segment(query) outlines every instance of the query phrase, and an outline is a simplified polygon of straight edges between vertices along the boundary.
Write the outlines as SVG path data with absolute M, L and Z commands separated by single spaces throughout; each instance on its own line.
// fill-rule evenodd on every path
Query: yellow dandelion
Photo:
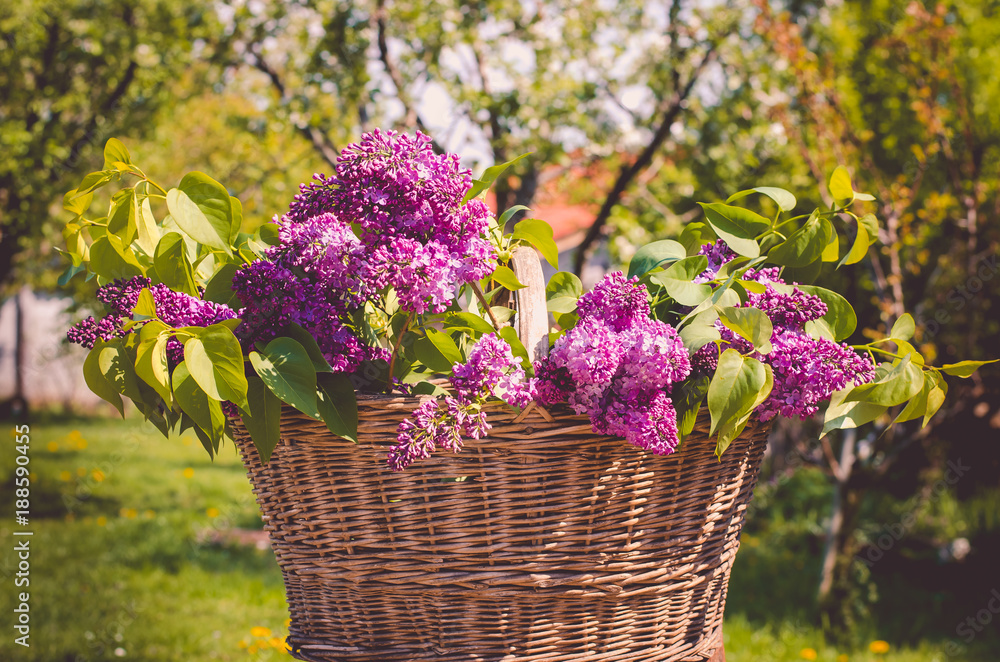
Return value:
M 888 653 L 890 649 L 890 645 L 886 641 L 880 640 L 874 640 L 869 645 L 869 649 L 872 653 L 877 654 L 884 654 Z
M 847 654 L 840 654 L 836 659 L 837 662 L 848 662 L 849 659 Z
M 72 475 L 71 472 L 67 471 L 62 471 L 59 476 L 60 480 L 64 482 L 68 482 L 72 479 Z
M 87 475 L 87 469 L 83 467 L 78 467 L 80 468 L 77 468 L 76 472 L 79 477 L 83 477 Z
M 259 648 L 260 647 L 256 644 L 249 646 L 249 648 L 247 649 L 250 654 L 254 654 L 258 652 Z
M 290 619 L 286 619 L 285 628 L 288 629 L 290 628 L 292 620 L 289 618 Z
M 107 522 L 107 518 L 104 516 L 100 516 L 96 518 L 96 523 L 97 525 L 102 527 L 106 526 Z
M 220 512 L 217 508 L 211 507 L 206 509 L 206 513 L 209 518 L 215 518 L 219 516 Z M 269 636 L 267 635 L 259 635 L 262 636 Z
M 818 655 L 816 650 L 811 648 L 805 648 L 800 651 L 800 657 L 803 659 L 812 661 L 817 659 Z
M 248 643 L 244 640 L 242 640 L 238 643 L 238 647 L 242 649 L 246 649 L 248 647 Z
M 71 440 L 76 441 L 82 439 L 82 435 L 79 430 L 75 429 L 69 433 L 68 438 Z
M 253 637 L 262 638 L 267 638 L 272 636 L 272 632 L 269 628 L 261 626 L 256 626 L 251 628 L 250 632 Z
M 104 472 L 99 469 L 95 469 L 91 474 L 93 479 L 99 483 L 104 481 L 105 477 Z
M 181 441 L 184 446 L 190 446 L 192 443 L 192 438 L 188 436 L 184 436 Z
M 87 444 L 86 440 L 80 439 L 76 444 L 77 449 L 81 450 L 85 450 L 87 448 Z
M 284 648 L 284 640 L 279 637 L 273 637 L 268 640 L 268 642 L 272 648 L 279 649 Z
M 57 452 L 59 448 L 59 444 L 57 442 L 53 441 L 47 444 L 47 450 L 52 453 Z
M 149 519 L 155 517 L 155 512 L 152 510 L 146 509 L 143 514 L 144 518 Z
M 183 474 L 184 478 L 190 479 L 194 476 L 194 472 L 193 468 L 189 467 L 188 467 L 183 470 Z
M 121 516 L 130 519 L 136 518 L 138 514 L 137 510 L 133 508 L 121 508 L 119 514 Z

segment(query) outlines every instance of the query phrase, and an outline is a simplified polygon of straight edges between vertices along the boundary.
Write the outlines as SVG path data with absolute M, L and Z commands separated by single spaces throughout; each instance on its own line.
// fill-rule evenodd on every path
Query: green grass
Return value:
M 192 434 L 165 441 L 153 428 L 132 418 L 125 422 L 108 419 L 48 420 L 40 417 L 31 427 L 32 514 L 31 519 L 31 648 L 17 647 L 9 624 L 0 643 L 0 659 L 13 661 L 72 662 L 131 659 L 153 662 L 290 659 L 276 647 L 286 634 L 287 615 L 280 573 L 270 550 L 213 542 L 221 531 L 261 527 L 246 476 L 231 444 L 212 463 Z M 736 564 L 725 630 L 729 662 L 801 660 L 895 662 L 997 659 L 969 650 L 962 655 L 945 655 L 945 640 L 912 642 L 905 648 L 892 641 L 888 655 L 871 654 L 866 643 L 880 634 L 875 626 L 848 650 L 825 645 L 809 605 L 816 560 L 807 535 L 796 536 L 794 526 L 784 526 L 784 536 L 748 534 Z M 4 587 L 0 594 L 0 607 L 8 624 L 15 602 L 12 569 L 13 500 L 6 497 L 0 513 L 4 547 L 0 562 Z M 9 496 L 13 487 L 12 423 L 0 428 L 7 449 L 0 456 L 0 482 Z

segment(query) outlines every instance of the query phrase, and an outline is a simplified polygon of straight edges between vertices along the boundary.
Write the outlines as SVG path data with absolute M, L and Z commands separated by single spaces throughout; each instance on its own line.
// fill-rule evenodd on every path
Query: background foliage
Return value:
M 153 178 L 171 183 L 195 168 L 210 173 L 243 201 L 246 231 L 283 210 L 297 183 L 330 166 L 338 147 L 375 125 L 430 129 L 442 148 L 461 151 L 476 168 L 534 150 L 497 200 L 530 205 L 538 189 L 558 184 L 576 167 L 601 174 L 564 190 L 602 212 L 589 239 L 607 245 L 614 261 L 627 261 L 642 242 L 678 234 L 682 223 L 700 217 L 695 204 L 766 180 L 795 192 L 802 207 L 823 203 L 825 174 L 837 163 L 849 165 L 859 188 L 877 195 L 870 208 L 884 222 L 873 268 L 816 275 L 816 283 L 850 294 L 860 317 L 855 343 L 886 335 L 905 304 L 918 318 L 917 346 L 939 363 L 996 356 L 1000 331 L 997 258 L 1000 254 L 998 10 L 994 2 L 878 0 L 756 2 L 722 6 L 678 1 L 663 4 L 538 2 L 225 2 L 215 6 L 159 0 L 45 2 L 36 0 L 0 6 L 0 277 L 7 292 L 22 282 L 49 289 L 64 266 L 54 251 L 62 224 L 61 198 L 97 160 L 107 136 L 120 135 Z M 734 579 L 734 603 L 742 590 L 762 597 L 769 585 L 754 547 L 795 549 L 804 565 L 794 570 L 797 589 L 777 582 L 801 621 L 863 639 L 873 627 L 895 643 L 937 638 L 943 660 L 948 639 L 967 654 L 992 641 L 990 625 L 968 645 L 957 628 L 985 605 L 1000 579 L 992 561 L 1000 552 L 1000 449 L 1000 388 L 996 369 L 973 381 L 952 384 L 952 399 L 924 431 L 909 423 L 886 432 L 882 423 L 822 446 L 811 423 L 778 429 Z M 969 469 L 951 483 L 956 463 Z

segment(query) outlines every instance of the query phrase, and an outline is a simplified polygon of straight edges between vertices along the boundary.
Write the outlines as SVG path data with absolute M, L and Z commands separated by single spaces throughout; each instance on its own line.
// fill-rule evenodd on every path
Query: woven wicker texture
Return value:
M 286 407 L 282 418 L 282 441 L 264 468 L 249 437 L 236 422 L 236 440 L 249 473 L 285 581 L 291 617 L 289 642 L 302 660 L 387 662 L 416 660 L 461 661 L 631 662 L 708 659 L 719 645 L 728 578 L 765 444 L 768 426 L 751 424 L 718 462 L 704 417 L 679 452 L 660 458 L 617 439 L 593 435 L 587 418 L 532 407 L 519 417 L 499 406 L 490 410 L 490 438 L 468 442 L 463 453 L 439 453 L 396 474 L 386 468 L 386 451 L 395 441 L 395 426 L 420 402 L 413 397 L 359 396 L 359 445 L 332 436 L 324 425 Z

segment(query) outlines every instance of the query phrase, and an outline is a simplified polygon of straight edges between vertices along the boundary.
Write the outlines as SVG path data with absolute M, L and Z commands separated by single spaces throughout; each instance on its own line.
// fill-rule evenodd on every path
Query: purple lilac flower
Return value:
M 695 282 L 707 282 L 713 280 L 722 266 L 737 257 L 737 253 L 730 248 L 723 240 L 719 239 L 713 244 L 706 244 L 701 247 L 698 254 L 705 255 L 708 259 L 708 265 L 705 271 L 693 280 Z
M 399 293 L 403 309 L 418 312 L 443 310 L 442 300 L 451 300 L 457 285 L 479 279 L 492 271 L 496 259 L 491 246 L 482 236 L 489 223 L 490 211 L 482 200 L 462 201 L 471 184 L 471 173 L 461 167 L 457 154 L 439 155 L 432 150 L 430 138 L 418 132 L 415 136 L 377 130 L 363 136 L 361 141 L 345 148 L 338 159 L 332 204 L 341 221 L 360 227 L 362 244 L 374 251 L 376 268 L 382 281 L 392 285 Z M 411 268 L 399 269 L 406 260 L 415 260 Z
M 581 319 L 588 318 L 599 319 L 613 330 L 618 331 L 631 327 L 641 320 L 649 318 L 650 310 L 646 288 L 638 283 L 637 277 L 627 280 L 620 270 L 606 276 L 590 291 L 579 298 L 577 311 Z
M 591 414 L 592 429 L 598 433 L 623 437 L 632 444 L 660 455 L 670 454 L 675 450 L 678 442 L 678 435 L 676 413 L 671 400 L 662 390 L 648 390 L 633 396 L 621 397 L 613 388 L 602 409 Z
M 667 394 L 673 384 L 686 378 L 691 368 L 687 353 L 675 329 L 660 321 L 651 319 L 647 291 L 634 279 L 627 281 L 619 271 L 609 275 L 589 293 L 581 297 L 578 307 L 580 322 L 557 340 L 548 358 L 536 364 L 538 401 L 545 406 L 566 400 L 576 413 L 589 415 L 595 432 L 623 437 L 633 444 L 659 454 L 671 453 L 678 442 L 675 410 Z
M 791 294 L 779 293 L 769 283 L 763 293 L 749 293 L 745 307 L 753 307 L 763 311 L 771 322 L 773 326 L 787 329 L 802 330 L 806 322 L 821 318 L 827 313 L 828 307 L 818 296 L 806 294 L 795 286 Z
M 481 406 L 489 395 L 500 397 L 513 406 L 523 408 L 536 397 L 535 380 L 528 380 L 520 364 L 522 358 L 513 356 L 510 346 L 495 334 L 488 334 L 479 339 L 470 351 L 466 363 L 453 365 L 452 385 L 457 397 L 445 396 L 441 402 L 430 400 L 423 403 L 397 427 L 397 444 L 389 451 L 388 464 L 395 472 L 404 469 L 416 460 L 426 458 L 435 450 L 441 448 L 455 452 L 462 450 L 462 436 L 478 439 L 486 436 L 491 427 Z
M 191 326 L 206 327 L 219 322 L 237 317 L 238 313 L 227 306 L 208 301 L 183 293 L 175 292 L 162 284 L 152 285 L 149 278 L 135 277 L 131 279 L 118 279 L 98 289 L 97 298 L 105 304 L 110 313 L 99 320 L 89 317 L 72 327 L 67 334 L 67 339 L 91 350 L 98 339 L 106 341 L 128 335 L 123 326 L 125 321 L 130 319 L 142 289 L 150 289 L 159 318 L 172 327 Z M 167 346 L 168 357 L 174 365 L 183 359 L 183 347 L 176 339 L 170 339 Z
M 768 421 L 776 415 L 805 418 L 817 412 L 819 403 L 829 398 L 833 392 L 852 384 L 857 385 L 870 381 L 874 376 L 874 366 L 867 357 L 860 356 L 847 345 L 824 339 L 815 339 L 804 333 L 805 323 L 821 318 L 829 309 L 819 297 L 808 294 L 794 286 L 790 293 L 778 291 L 773 285 L 785 285 L 776 266 L 755 270 L 747 270 L 742 279 L 755 281 L 766 285 L 763 293 L 750 293 L 745 306 L 762 310 L 774 326 L 771 339 L 772 351 L 765 356 L 755 352 L 751 343 L 716 321 L 715 325 L 721 335 L 721 344 L 709 343 L 696 351 L 690 362 L 695 373 L 710 375 L 716 371 L 720 351 L 732 347 L 771 366 L 774 376 L 774 385 L 770 396 L 758 409 L 760 421 Z M 709 269 L 701 275 L 707 280 L 714 278 L 713 260 L 726 259 L 728 248 L 721 241 L 702 247 L 701 253 L 710 256 Z
M 796 416 L 803 419 L 817 412 L 817 404 L 829 398 L 833 392 L 845 388 L 850 384 L 859 385 L 870 381 L 874 378 L 875 368 L 868 358 L 859 355 L 847 345 L 824 339 L 815 339 L 799 332 L 778 328 L 771 339 L 774 350 L 765 359 L 774 372 L 774 387 L 770 396 L 759 408 L 760 421 L 768 421 L 777 414 L 790 418 Z

